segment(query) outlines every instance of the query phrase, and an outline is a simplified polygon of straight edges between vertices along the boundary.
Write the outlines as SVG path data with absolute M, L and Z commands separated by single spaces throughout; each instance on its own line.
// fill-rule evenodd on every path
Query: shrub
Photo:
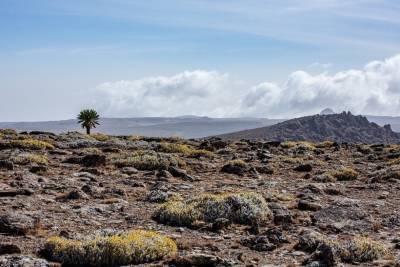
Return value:
M 210 151 L 202 149 L 201 150 L 195 149 L 185 144 L 171 143 L 164 142 L 159 145 L 158 151 L 166 153 L 180 153 L 186 156 L 196 158 L 204 157 L 207 158 L 211 158 L 215 155 Z
M 0 129 L 0 135 L 5 135 L 3 136 L 7 135 L 11 135 L 13 136 L 17 135 L 17 132 L 15 130 L 11 129 Z
M 295 158 L 287 156 L 281 156 L 277 158 L 278 160 L 279 161 L 290 164 L 300 164 L 304 163 L 304 160 L 301 158 Z
M 192 158 L 207 158 L 211 159 L 214 158 L 214 153 L 210 151 L 203 149 L 197 150 L 199 149 L 195 149 L 190 152 L 188 156 Z
M 115 160 L 114 163 L 118 168 L 125 167 L 134 167 L 139 170 L 163 170 L 168 169 L 169 166 L 173 166 L 186 167 L 186 163 L 181 159 L 177 157 L 170 156 L 166 157 L 162 157 L 153 151 L 153 153 L 149 152 L 142 151 L 138 151 L 128 158 Z
M 53 145 L 47 142 L 34 139 L 25 139 L 23 140 L 12 140 L 0 143 L 0 149 L 15 148 L 31 150 L 51 149 L 55 149 Z
M 355 237 L 343 245 L 343 251 L 341 257 L 343 261 L 348 262 L 366 262 L 376 260 L 383 257 L 388 255 L 389 253 L 388 249 L 381 243 L 373 240 L 367 237 Z
M 12 161 L 17 164 L 25 164 L 34 163 L 42 165 L 47 165 L 48 163 L 48 158 L 46 155 L 34 154 L 22 154 L 11 158 Z
M 160 143 L 159 146 L 158 151 L 166 153 L 181 153 L 186 155 L 190 154 L 190 153 L 193 149 L 188 146 L 184 144 L 171 143 L 163 142 L 164 143 Z
M 299 241 L 295 248 L 301 250 L 308 252 L 314 252 L 324 247 L 328 247 L 332 248 L 333 256 L 338 258 L 345 262 L 353 263 L 360 262 L 367 262 L 376 260 L 387 256 L 390 254 L 388 249 L 383 244 L 368 237 L 357 236 L 343 241 L 329 239 L 327 236 L 311 231 L 310 231 L 303 234 L 299 237 Z M 325 256 L 323 254 L 319 256 Z M 324 257 L 322 260 L 326 260 Z
M 293 141 L 285 141 L 280 144 L 280 146 L 283 148 L 298 148 L 309 151 L 312 151 L 316 149 L 316 147 L 314 143 L 306 141 L 301 141 L 297 142 Z
M 400 163 L 400 158 L 395 158 L 397 159 L 390 160 L 388 163 L 388 165 L 399 165 Z
M 177 252 L 177 246 L 173 240 L 167 237 L 151 231 L 135 230 L 124 234 L 105 237 L 97 237 L 93 239 L 81 241 L 71 240 L 58 237 L 52 237 L 46 241 L 43 252 L 48 259 L 55 261 L 60 262 L 64 265 L 69 266 L 85 266 L 96 267 L 107 266 L 111 267 L 134 264 L 140 264 L 162 259 L 162 258 L 175 256 Z
M 92 136 L 95 140 L 103 142 L 107 141 L 111 138 L 109 136 L 101 133 L 93 133 L 95 134 L 91 134 L 91 138 Z
M 81 151 L 85 154 L 102 154 L 102 151 L 99 149 L 95 147 L 89 147 L 85 148 Z
M 333 171 L 329 173 L 331 175 L 340 181 L 348 181 L 357 179 L 357 178 L 359 174 L 358 172 L 350 168 L 344 167 L 343 167 L 338 170 Z
M 330 148 L 334 146 L 335 142 L 327 140 L 328 141 L 324 141 L 316 144 L 315 146 L 318 148 Z
M 250 225 L 258 224 L 262 225 L 270 221 L 272 215 L 265 200 L 260 194 L 248 192 L 242 192 L 240 193 L 229 193 L 213 195 L 214 194 L 203 194 L 194 198 L 184 201 L 169 201 L 158 208 L 153 216 L 156 221 L 171 225 L 192 227 L 196 221 L 212 222 L 219 218 L 224 218 L 229 220 L 234 223 Z
M 238 159 L 236 160 L 232 160 L 227 163 L 231 165 L 232 165 L 232 166 L 244 168 L 247 166 L 246 162 L 242 160 Z

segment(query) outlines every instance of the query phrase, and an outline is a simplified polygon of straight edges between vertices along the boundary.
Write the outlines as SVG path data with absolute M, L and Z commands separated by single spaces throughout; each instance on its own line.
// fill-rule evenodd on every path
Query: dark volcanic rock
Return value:
M 22 214 L 17 213 L 12 213 L 6 214 L 0 216 L 0 233 L 4 233 L 10 235 L 25 235 L 34 231 L 37 225 L 37 220 L 29 216 Z
M 12 161 L 6 160 L 0 160 L 0 169 L 12 170 L 14 169 L 14 165 Z
M 389 125 L 382 127 L 373 122 L 369 122 L 366 117 L 353 115 L 349 112 L 344 112 L 339 114 L 323 115 L 317 115 L 298 118 L 282 122 L 275 125 L 255 129 L 220 135 L 219 137 L 225 139 L 262 139 L 282 141 L 283 140 L 304 140 L 318 142 L 328 140 L 340 142 L 359 143 L 364 143 L 368 144 L 375 143 L 400 143 L 400 135 L 392 131 Z

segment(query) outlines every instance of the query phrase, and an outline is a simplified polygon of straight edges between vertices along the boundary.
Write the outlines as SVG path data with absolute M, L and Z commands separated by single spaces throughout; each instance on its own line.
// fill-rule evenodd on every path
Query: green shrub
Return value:
M 50 150 L 55 148 L 53 145 L 47 142 L 34 139 L 26 139 L 22 140 L 16 140 L 4 141 L 0 143 L 0 149 L 15 148 L 31 150 L 35 150 L 48 149 Z
M 211 158 L 215 155 L 210 151 L 202 149 L 201 150 L 195 149 L 185 144 L 162 142 L 164 143 L 160 143 L 158 150 L 159 152 L 170 153 L 179 153 L 189 157 L 196 158 L 204 157 L 207 158 Z
M 337 180 L 341 181 L 345 181 L 356 180 L 359 174 L 358 172 L 350 168 L 344 167 L 343 167 L 338 170 L 332 171 L 327 174 L 329 174 L 336 178 Z
M 238 159 L 234 160 L 228 161 L 228 165 L 229 164 L 236 167 L 246 168 L 247 164 L 245 161 Z
M 14 136 L 18 134 L 15 130 L 11 129 L 0 129 L 0 135 L 4 135 L 2 136 L 9 135 Z
M 89 135 L 96 140 L 99 141 L 104 142 L 109 140 L 110 138 L 109 136 L 101 133 L 96 133 Z
M 169 156 L 165 156 L 163 157 L 153 151 L 154 152 L 146 151 L 138 151 L 131 156 L 126 158 L 120 159 L 116 159 L 114 162 L 115 165 L 120 168 L 123 167 L 134 167 L 139 170 L 163 170 L 168 169 L 169 166 L 176 166 L 184 168 L 186 167 L 186 163 L 181 159 L 177 157 Z
M 348 262 L 366 262 L 373 261 L 388 255 L 389 253 L 388 249 L 381 243 L 373 240 L 367 237 L 356 237 L 346 242 L 343 246 L 343 251 L 341 257 L 343 261 Z
M 175 143 L 171 143 L 163 142 L 164 143 L 160 143 L 159 146 L 158 151 L 166 153 L 181 153 L 186 155 L 190 154 L 190 153 L 193 149 L 188 146 L 189 145 Z
M 219 218 L 225 218 L 234 223 L 251 225 L 256 224 L 264 225 L 270 220 L 272 215 L 264 198 L 260 195 L 256 193 L 240 192 L 242 193 L 229 193 L 213 195 L 211 194 L 203 194 L 192 199 L 184 201 L 169 201 L 158 208 L 153 216 L 156 221 L 171 225 L 192 227 L 198 221 L 212 222 Z
M 328 141 L 324 141 L 316 144 L 315 146 L 318 148 L 330 148 L 334 146 L 335 142 L 327 140 Z
M 214 158 L 215 154 L 213 152 L 203 149 L 197 150 L 199 149 L 194 149 L 196 150 L 192 150 L 189 154 L 188 157 L 195 158 L 207 158 L 211 159 Z
M 316 149 L 316 147 L 314 143 L 306 141 L 297 141 L 299 142 L 291 141 L 285 141 L 280 144 L 280 146 L 283 148 L 301 148 L 308 151 L 312 151 Z
M 368 262 L 389 256 L 390 252 L 385 245 L 368 237 L 357 236 L 344 240 L 333 240 L 324 235 L 312 231 L 302 235 L 299 237 L 299 241 L 295 248 L 311 253 L 324 246 L 332 248 L 333 256 L 338 258 L 344 262 L 353 263 Z
M 47 165 L 48 163 L 48 158 L 46 155 L 36 154 L 20 154 L 20 155 L 12 157 L 11 159 L 14 163 L 23 165 L 25 164 L 34 163 L 42 165 Z
M 46 241 L 43 252 L 49 259 L 61 263 L 66 266 L 76 267 L 81 266 L 96 267 L 107 266 L 111 267 L 134 264 L 142 264 L 162 259 L 166 257 L 172 257 L 176 255 L 177 251 L 177 246 L 173 240 L 167 237 L 151 231 L 137 230 L 123 234 L 106 237 L 97 237 L 91 240 L 79 241 L 66 239 L 58 237 L 52 237 Z
M 278 157 L 277 158 L 278 162 L 282 162 L 290 164 L 300 164 L 304 163 L 304 160 L 301 158 L 297 158 L 286 156 L 280 156 Z

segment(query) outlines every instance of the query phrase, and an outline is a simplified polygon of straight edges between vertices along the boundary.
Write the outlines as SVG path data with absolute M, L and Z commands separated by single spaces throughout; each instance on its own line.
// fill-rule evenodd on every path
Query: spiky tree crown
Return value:
M 95 110 L 91 109 L 85 109 L 80 112 L 77 118 L 79 123 L 81 124 L 83 128 L 96 128 L 96 125 L 99 125 L 99 115 Z

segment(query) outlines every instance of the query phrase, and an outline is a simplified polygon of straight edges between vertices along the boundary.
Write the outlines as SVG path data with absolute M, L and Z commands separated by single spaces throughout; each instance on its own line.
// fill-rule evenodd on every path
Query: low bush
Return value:
M 330 148 L 334 146 L 335 144 L 335 142 L 327 140 L 328 141 L 324 141 L 316 144 L 315 146 L 318 148 Z
M 96 133 L 89 135 L 95 139 L 95 140 L 103 142 L 107 141 L 111 138 L 109 136 L 101 133 Z
M 291 141 L 285 141 L 280 144 L 280 146 L 283 148 L 288 148 L 286 149 L 293 148 L 297 148 L 309 151 L 312 151 L 316 149 L 316 145 L 314 143 L 306 141 L 297 141 L 299 142 Z
M 200 157 L 209 158 L 213 158 L 214 154 L 210 151 L 202 149 L 195 149 L 192 147 L 185 144 L 174 143 L 170 143 L 164 142 L 165 143 L 160 143 L 158 150 L 159 152 L 170 153 L 179 153 L 189 157 L 196 158 L 202 158 Z
M 136 230 L 119 235 L 114 235 L 106 237 L 96 237 L 92 239 L 82 241 L 72 240 L 56 237 L 49 238 L 44 246 L 43 253 L 47 258 L 53 261 L 59 262 L 66 266 L 78 267 L 79 266 L 97 267 L 106 266 L 110 267 L 134 264 L 142 264 L 162 259 L 166 257 L 172 257 L 176 255 L 177 251 L 177 246 L 173 240 L 167 237 L 151 231 Z
M 373 261 L 388 255 L 389 253 L 388 249 L 381 243 L 370 238 L 366 237 L 356 237 L 346 242 L 343 246 L 343 251 L 341 257 L 343 261 L 348 262 L 366 262 Z
M 156 221 L 170 225 L 192 227 L 197 221 L 212 222 L 220 218 L 224 218 L 229 220 L 234 223 L 249 225 L 259 224 L 263 225 L 270 221 L 272 214 L 265 200 L 260 194 L 248 192 L 238 192 L 240 193 L 208 194 L 203 194 L 194 198 L 184 201 L 169 201 L 158 208 L 153 216 Z
M 310 253 L 319 251 L 319 253 L 315 253 L 312 255 L 319 257 L 323 261 L 327 260 L 326 254 L 322 253 L 325 248 L 332 248 L 325 251 L 330 251 L 335 254 L 330 256 L 339 258 L 342 262 L 353 263 L 368 262 L 380 259 L 388 256 L 390 253 L 387 247 L 383 244 L 368 237 L 361 236 L 357 236 L 344 240 L 333 240 L 324 235 L 311 231 L 304 234 L 300 235 L 298 244 L 294 248 L 305 251 Z
M 4 141 L 0 143 L 0 149 L 16 148 L 30 150 L 35 150 L 48 149 L 50 150 L 55 148 L 53 145 L 47 142 L 34 139 L 26 139 L 22 140 L 16 140 Z
M 343 167 L 338 170 L 335 170 L 328 173 L 338 180 L 341 181 L 345 181 L 356 180 L 359 174 L 358 172 L 350 168 L 344 167 Z
M 14 136 L 18 134 L 15 130 L 11 129 L 0 129 L 0 135 L 5 135 L 3 136 L 8 135 Z
M 170 166 L 175 166 L 183 168 L 187 167 L 186 166 L 186 162 L 181 159 L 177 157 L 169 156 L 162 156 L 154 152 L 138 151 L 129 157 L 121 159 L 117 159 L 113 162 L 116 166 L 120 168 L 125 167 L 134 167 L 139 170 L 166 170 Z
M 36 154 L 20 154 L 20 155 L 12 157 L 11 156 L 11 161 L 12 159 L 13 163 L 25 165 L 24 164 L 34 163 L 42 165 L 47 165 L 48 163 L 48 158 L 46 155 Z

